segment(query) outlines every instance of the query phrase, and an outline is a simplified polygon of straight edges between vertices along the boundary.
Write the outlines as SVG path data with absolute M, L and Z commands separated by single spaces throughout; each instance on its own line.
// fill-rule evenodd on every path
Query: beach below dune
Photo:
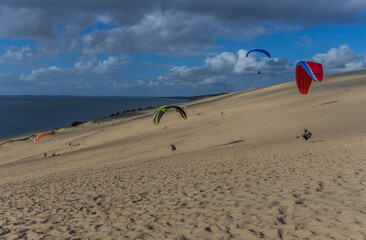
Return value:
M 188 120 L 184 120 L 174 111 L 167 112 L 159 125 L 155 127 L 152 121 L 153 109 L 140 115 L 98 123 L 89 122 L 74 128 L 61 129 L 57 131 L 58 141 L 43 141 L 33 145 L 30 140 L 3 145 L 0 149 L 0 238 L 61 239 L 87 238 L 94 239 L 333 239 L 364 239 L 366 235 L 366 166 L 366 120 L 365 102 L 366 76 L 363 71 L 325 77 L 324 82 L 311 88 L 307 99 L 299 95 L 294 82 L 248 91 L 233 93 L 187 103 Z M 295 138 L 303 129 L 305 124 L 314 135 L 307 141 Z M 60 154 L 54 157 L 43 157 L 43 152 Z M 175 144 L 177 151 L 171 152 L 169 144 Z M 69 142 L 81 144 L 76 147 L 67 146 Z

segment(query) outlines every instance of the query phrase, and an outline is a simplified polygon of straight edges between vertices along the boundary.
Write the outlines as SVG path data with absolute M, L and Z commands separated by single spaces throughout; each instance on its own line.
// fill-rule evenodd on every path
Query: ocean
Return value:
M 145 108 L 151 106 L 156 107 L 169 104 L 178 103 L 183 103 L 189 101 L 188 99 L 170 98 L 138 97 L 118 97 L 96 96 L 0 96 L 0 139 L 7 139 L 35 133 L 42 131 L 58 128 L 71 126 L 71 123 L 75 121 L 86 121 L 99 118 L 120 112 L 141 108 Z

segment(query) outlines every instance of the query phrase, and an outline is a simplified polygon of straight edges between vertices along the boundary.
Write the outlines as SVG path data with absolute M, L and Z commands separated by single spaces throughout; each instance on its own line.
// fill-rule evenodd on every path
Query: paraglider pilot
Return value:
M 309 138 L 313 135 L 306 129 L 304 129 L 304 133 L 298 136 L 295 137 L 300 138 L 301 138 L 301 137 L 305 139 L 306 140 L 311 139 Z
M 176 149 L 176 148 L 173 144 L 169 145 L 171 146 L 171 151 L 175 151 Z

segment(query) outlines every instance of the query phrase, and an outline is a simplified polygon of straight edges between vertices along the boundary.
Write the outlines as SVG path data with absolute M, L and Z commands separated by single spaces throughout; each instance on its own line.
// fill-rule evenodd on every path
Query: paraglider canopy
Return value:
M 155 112 L 153 116 L 153 120 L 156 126 L 157 125 L 158 125 L 160 121 L 161 118 L 165 112 L 172 108 L 173 108 L 178 112 L 179 112 L 182 118 L 186 120 L 187 120 L 187 116 L 183 109 L 177 106 L 170 105 L 166 105 L 158 108 Z
M 254 50 L 250 50 L 246 55 L 247 58 L 251 52 L 260 52 L 264 54 L 270 58 L 272 57 L 270 56 L 269 52 L 263 49 L 252 49 Z
M 44 136 L 49 135 L 54 137 L 56 141 L 57 141 L 57 140 L 56 136 L 52 134 L 47 132 L 44 132 L 39 134 L 33 139 L 33 143 L 35 143 L 41 138 Z
M 300 93 L 303 94 L 307 94 L 309 90 L 312 81 L 319 82 L 321 82 L 323 78 L 323 69 L 321 64 L 319 63 L 307 61 L 301 61 L 296 64 L 296 82 Z

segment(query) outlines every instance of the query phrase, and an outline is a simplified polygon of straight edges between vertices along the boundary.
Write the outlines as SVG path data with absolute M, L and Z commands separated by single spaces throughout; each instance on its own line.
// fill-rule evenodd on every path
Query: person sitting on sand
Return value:
M 300 138 L 301 138 L 301 137 L 305 139 L 306 141 L 313 135 L 306 129 L 304 129 L 304 133 L 298 136 L 295 137 Z
M 47 157 L 47 153 L 44 153 L 44 157 Z
M 176 148 L 173 144 L 169 145 L 171 146 L 171 151 L 175 151 L 176 149 Z

